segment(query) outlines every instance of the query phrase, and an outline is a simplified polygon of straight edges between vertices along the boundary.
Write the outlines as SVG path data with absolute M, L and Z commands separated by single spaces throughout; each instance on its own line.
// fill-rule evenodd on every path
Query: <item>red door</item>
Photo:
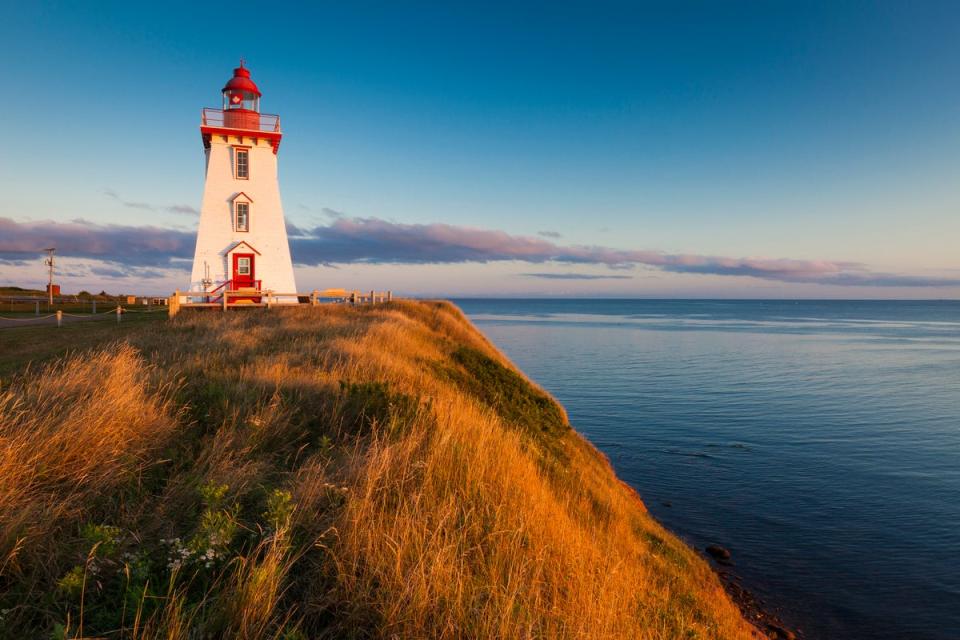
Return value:
M 254 254 L 250 253 L 246 254 L 235 253 L 233 256 L 233 288 L 236 290 L 247 288 L 255 288 L 255 275 Z

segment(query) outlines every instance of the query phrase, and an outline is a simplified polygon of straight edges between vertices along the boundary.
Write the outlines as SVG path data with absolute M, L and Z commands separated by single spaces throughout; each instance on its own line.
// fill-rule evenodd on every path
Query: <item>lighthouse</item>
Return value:
M 279 116 L 260 113 L 261 92 L 242 61 L 222 90 L 222 109 L 203 108 L 200 128 L 205 154 L 205 181 L 190 288 L 192 296 L 214 300 L 223 295 L 223 290 L 249 292 L 249 296 L 231 297 L 230 302 L 260 302 L 260 292 L 295 293 L 296 289 L 278 182 L 278 153 L 282 135 Z M 296 303 L 297 297 L 281 297 L 278 302 Z

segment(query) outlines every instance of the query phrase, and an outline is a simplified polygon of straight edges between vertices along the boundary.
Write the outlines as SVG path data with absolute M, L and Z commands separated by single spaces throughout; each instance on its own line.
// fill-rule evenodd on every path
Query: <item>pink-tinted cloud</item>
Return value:
M 515 236 L 505 232 L 444 224 L 402 224 L 375 218 L 354 218 L 340 217 L 328 225 L 305 229 L 291 239 L 294 257 L 299 264 L 338 263 L 399 263 L 416 264 L 505 261 L 602 265 L 617 269 L 647 266 L 671 272 L 753 277 L 786 282 L 871 286 L 958 286 L 960 282 L 958 278 L 933 278 L 874 272 L 859 264 L 845 261 L 813 261 L 776 258 L 736 258 L 691 254 L 674 254 L 653 250 L 627 250 L 588 245 L 561 245 L 540 237 Z
M 544 238 L 512 235 L 502 231 L 441 224 L 403 224 L 375 218 L 352 218 L 340 215 L 325 225 L 309 228 L 287 225 L 295 263 L 308 266 L 356 263 L 375 264 L 439 264 L 514 261 L 536 264 L 548 263 L 598 265 L 621 270 L 646 267 L 669 272 L 729 276 L 747 276 L 771 281 L 858 286 L 920 287 L 960 286 L 960 278 L 935 278 L 893 273 L 878 273 L 856 263 L 841 261 L 814 261 L 777 258 L 737 258 L 692 254 L 674 254 L 652 250 L 629 250 L 589 245 L 561 245 Z M 0 217 L 0 261 L 17 262 L 33 259 L 46 247 L 55 246 L 60 255 L 92 259 L 129 269 L 156 268 L 183 268 L 193 255 L 195 232 L 146 226 L 104 225 L 81 220 L 66 222 L 20 222 Z
M 564 273 L 544 272 L 538 273 L 526 273 L 520 274 L 521 276 L 535 278 L 550 280 L 628 280 L 633 278 L 630 275 L 612 274 Z
M 100 260 L 105 262 L 133 267 L 154 266 L 172 266 L 172 260 L 192 256 L 195 243 L 195 233 L 149 226 L 103 225 L 79 219 L 67 222 L 42 221 L 32 222 L 17 222 L 9 218 L 0 217 L 0 259 L 19 261 L 30 259 L 47 247 L 56 247 L 59 255 Z

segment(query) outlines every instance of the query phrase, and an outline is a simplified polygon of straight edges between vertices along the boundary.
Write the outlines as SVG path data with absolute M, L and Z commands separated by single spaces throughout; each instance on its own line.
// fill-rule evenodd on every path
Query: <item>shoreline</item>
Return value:
M 773 606 L 754 595 L 752 591 L 742 584 L 742 577 L 733 570 L 734 562 L 719 560 L 705 549 L 688 542 L 681 533 L 666 525 L 650 511 L 639 491 L 617 475 L 615 475 L 620 484 L 634 495 L 637 501 L 646 512 L 667 531 L 685 544 L 705 562 L 711 571 L 717 578 L 727 595 L 739 610 L 742 616 L 755 630 L 761 637 L 771 640 L 803 640 L 807 637 L 800 629 L 785 622 L 782 617 L 782 608 Z M 605 457 L 612 470 L 616 471 L 610 458 L 598 448 L 583 434 L 574 427 L 574 431 Z M 566 408 L 562 403 L 555 399 L 560 406 Z
M 770 605 L 758 598 L 747 588 L 741 584 L 742 578 L 728 570 L 729 566 L 722 565 L 707 554 L 701 553 L 719 579 L 729 597 L 733 600 L 746 620 L 757 628 L 760 633 L 773 640 L 801 640 L 805 637 L 799 629 L 790 626 L 784 622 L 780 614 Z

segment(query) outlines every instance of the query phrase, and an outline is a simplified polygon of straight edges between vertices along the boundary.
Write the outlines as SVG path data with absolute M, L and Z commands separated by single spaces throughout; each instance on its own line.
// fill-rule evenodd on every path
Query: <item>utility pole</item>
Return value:
M 48 253 L 48 257 L 45 261 L 45 264 L 49 267 L 48 284 L 48 308 L 53 306 L 53 280 L 55 263 L 54 258 L 55 249 L 54 247 L 43 249 Z

